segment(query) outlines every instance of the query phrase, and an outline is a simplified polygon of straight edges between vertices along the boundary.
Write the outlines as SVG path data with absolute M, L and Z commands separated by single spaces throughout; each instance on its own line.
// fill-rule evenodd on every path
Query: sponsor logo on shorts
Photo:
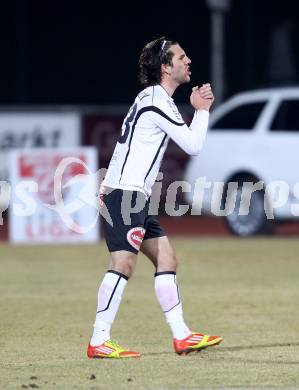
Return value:
M 130 229 L 127 234 L 127 239 L 130 245 L 137 250 L 139 250 L 143 240 L 145 233 L 145 229 L 141 227 L 136 227 L 131 229 Z

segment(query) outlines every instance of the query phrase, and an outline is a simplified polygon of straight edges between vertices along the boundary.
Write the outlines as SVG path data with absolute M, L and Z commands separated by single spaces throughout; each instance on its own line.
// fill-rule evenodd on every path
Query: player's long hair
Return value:
M 160 84 L 162 76 L 161 67 L 162 64 L 171 65 L 172 63 L 173 52 L 169 50 L 170 46 L 179 43 L 175 41 L 169 40 L 165 37 L 160 37 L 148 43 L 142 50 L 139 59 L 139 79 L 142 85 L 146 87 L 153 85 Z

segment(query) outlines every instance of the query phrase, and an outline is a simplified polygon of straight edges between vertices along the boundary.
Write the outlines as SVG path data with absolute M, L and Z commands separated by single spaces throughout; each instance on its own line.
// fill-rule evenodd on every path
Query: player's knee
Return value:
M 177 259 L 174 252 L 171 246 L 167 252 L 167 261 L 171 270 L 175 271 L 177 267 Z
M 134 261 L 131 259 L 129 259 L 126 263 L 125 265 L 124 263 L 124 268 L 126 276 L 129 278 L 131 277 L 134 271 L 135 267 L 135 261 Z
M 131 254 L 133 255 L 119 256 L 113 256 L 111 262 L 111 268 L 114 270 L 123 274 L 127 277 L 130 278 L 132 275 L 134 271 L 136 263 L 136 255 Z
M 172 256 L 171 256 L 169 261 L 171 266 L 171 269 L 174 271 L 176 271 L 177 267 L 177 259 L 174 255 Z
M 169 254 L 168 255 L 163 257 L 163 260 L 162 258 L 160 262 L 159 260 L 158 267 L 159 271 L 176 271 L 177 267 L 177 260 L 174 254 Z

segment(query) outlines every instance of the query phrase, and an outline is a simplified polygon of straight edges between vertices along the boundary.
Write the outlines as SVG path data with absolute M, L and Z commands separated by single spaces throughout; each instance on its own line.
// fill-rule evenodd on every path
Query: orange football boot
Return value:
M 87 352 L 87 356 L 90 358 L 133 358 L 140 357 L 140 353 L 138 352 L 127 350 L 118 345 L 116 342 L 110 339 L 111 340 L 108 340 L 102 344 L 97 346 L 91 346 L 89 342 Z
M 224 340 L 219 336 L 211 336 L 198 333 L 192 333 L 192 334 L 181 340 L 174 339 L 173 343 L 174 345 L 175 352 L 179 354 L 186 354 L 193 351 L 199 351 L 206 348 L 210 346 L 216 345 L 221 343 Z

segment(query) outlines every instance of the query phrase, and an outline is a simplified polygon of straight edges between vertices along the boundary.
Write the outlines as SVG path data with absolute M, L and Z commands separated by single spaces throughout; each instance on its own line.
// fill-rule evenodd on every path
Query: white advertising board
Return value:
M 97 166 L 97 152 L 95 147 L 78 147 L 74 148 L 55 149 L 51 148 L 37 149 L 14 150 L 9 153 L 9 180 L 11 187 L 11 195 L 9 205 L 9 236 L 10 242 L 18 244 L 48 244 L 71 243 L 93 243 L 99 241 L 99 222 L 97 198 L 98 181 Z
M 80 146 L 80 117 L 78 114 L 65 112 L 61 113 L 33 112 L 18 112 L 0 113 L 0 180 L 6 180 L 8 177 L 7 155 L 10 150 L 16 148 L 62 147 Z

